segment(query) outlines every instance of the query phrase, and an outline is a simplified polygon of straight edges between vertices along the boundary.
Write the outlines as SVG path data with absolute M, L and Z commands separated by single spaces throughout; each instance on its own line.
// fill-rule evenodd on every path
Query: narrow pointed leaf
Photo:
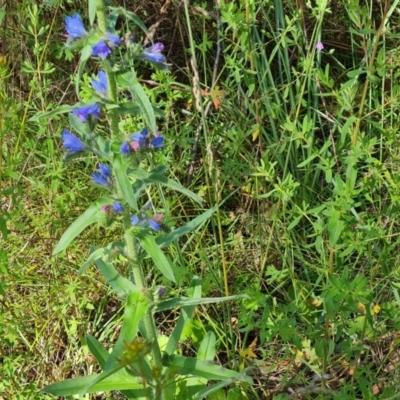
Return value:
M 149 235 L 144 235 L 140 233 L 135 234 L 139 240 L 141 245 L 147 253 L 153 260 L 156 266 L 164 276 L 173 282 L 176 282 L 173 270 L 168 260 L 164 254 L 156 243 L 154 237 Z
M 107 263 L 101 259 L 94 260 L 96 265 L 107 282 L 111 287 L 119 296 L 124 297 L 137 290 L 136 286 L 128 279 L 120 275 L 119 273 L 112 264 Z
M 70 243 L 88 226 L 100 220 L 101 218 L 101 206 L 106 204 L 109 202 L 105 199 L 100 199 L 91 205 L 78 219 L 74 221 L 64 233 L 53 251 L 53 255 L 58 253 L 67 248 Z
M 132 189 L 132 185 L 126 173 L 126 168 L 122 159 L 122 155 L 116 155 L 113 161 L 113 165 L 117 181 L 120 188 L 123 194 L 125 199 L 133 210 L 138 211 L 138 207 L 136 197 L 135 199 L 134 193 Z
M 250 299 L 249 295 L 243 294 L 239 294 L 241 295 L 236 295 L 223 297 L 209 298 L 203 298 L 199 299 L 191 298 L 176 298 L 159 303 L 156 307 L 157 312 L 182 306 L 206 304 L 217 303 L 227 301 L 235 300 L 243 298 Z
M 125 308 L 124 319 L 122 329 L 114 348 L 107 361 L 105 368 L 106 372 L 112 370 L 116 364 L 118 358 L 122 355 L 124 344 L 132 341 L 137 336 L 139 321 L 143 318 L 147 311 L 150 304 L 148 300 L 140 290 L 136 290 L 128 296 Z

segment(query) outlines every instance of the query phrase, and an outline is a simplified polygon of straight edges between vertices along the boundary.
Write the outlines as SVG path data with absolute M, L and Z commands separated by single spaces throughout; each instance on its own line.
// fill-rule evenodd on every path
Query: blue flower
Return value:
M 146 49 L 143 53 L 143 57 L 149 61 L 157 63 L 162 63 L 166 61 L 165 55 L 161 54 L 161 53 L 164 47 L 165 46 L 161 43 L 155 43 L 155 44 Z
M 151 144 L 153 148 L 158 149 L 163 147 L 164 143 L 164 137 L 159 135 L 160 134 L 155 134 L 155 138 L 152 140 Z
M 149 227 L 153 230 L 158 232 L 161 228 L 161 222 L 163 217 L 161 214 L 157 214 L 151 217 L 147 217 L 145 213 L 141 213 L 141 216 L 136 215 L 132 215 L 131 218 L 131 225 L 134 226 L 141 225 L 139 226 Z M 144 210 L 144 207 L 141 209 Z
M 139 219 L 137 215 L 132 215 L 131 218 L 131 225 L 134 226 L 135 226 L 139 223 Z
M 69 153 L 75 153 L 80 152 L 86 150 L 86 147 L 82 141 L 77 137 L 69 131 L 66 128 L 61 135 L 63 140 L 64 141 L 63 146 Z
M 98 172 L 92 173 L 92 176 L 94 183 L 104 186 L 109 186 L 112 182 L 111 173 L 111 169 L 105 164 L 99 164 L 98 168 Z
M 126 156 L 129 155 L 129 154 L 131 150 L 130 146 L 128 142 L 123 142 L 120 148 L 120 153 Z
M 109 33 L 107 33 L 106 36 L 107 40 L 109 41 L 111 45 L 116 47 L 120 45 L 121 43 L 121 38 L 117 35 Z
M 124 209 L 124 208 L 121 204 L 117 202 L 113 202 L 113 210 L 117 213 L 122 213 Z
M 140 148 L 141 147 L 145 144 L 147 137 L 148 133 L 148 129 L 146 128 L 145 128 L 139 133 L 133 134 L 130 136 L 131 140 L 138 143 Z
M 105 59 L 111 54 L 111 50 L 108 46 L 104 40 L 100 40 L 96 45 L 92 46 L 92 55 L 94 56 L 98 56 L 103 60 Z
M 78 39 L 83 37 L 87 35 L 88 34 L 82 22 L 81 16 L 77 13 L 75 13 L 72 17 L 67 16 L 65 19 L 66 26 L 65 28 L 68 34 L 67 37 L 70 39 Z
M 94 103 L 94 104 L 87 105 L 79 107 L 73 110 L 73 114 L 78 117 L 81 122 L 86 122 L 89 117 L 92 116 L 95 118 L 99 118 L 100 114 L 100 107 L 98 103 Z
M 97 79 L 92 78 L 91 83 L 94 90 L 101 96 L 107 96 L 108 91 L 108 87 L 107 76 L 105 72 L 100 70 L 97 76 Z

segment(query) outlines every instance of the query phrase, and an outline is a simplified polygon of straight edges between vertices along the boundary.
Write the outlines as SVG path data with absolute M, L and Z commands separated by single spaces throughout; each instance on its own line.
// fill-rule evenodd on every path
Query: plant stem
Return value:
M 138 289 L 145 291 L 147 290 L 144 284 L 143 274 L 138 259 L 138 253 L 137 244 L 130 234 L 131 226 L 129 215 L 125 215 L 124 220 L 125 241 L 126 243 L 128 257 L 130 261 L 131 270 L 134 282 Z M 149 308 L 144 318 L 144 322 L 147 338 L 152 344 L 153 365 L 157 368 L 162 368 L 162 360 L 161 353 L 158 342 L 154 319 L 151 308 Z
M 105 71 L 107 76 L 108 90 L 108 99 L 112 104 L 117 104 L 117 93 L 115 75 L 109 62 L 106 60 L 104 61 Z M 107 26 L 104 0 L 97 0 L 96 5 L 96 10 L 98 25 L 100 30 L 105 34 L 107 31 Z M 109 112 L 110 121 L 111 137 L 112 139 L 119 138 L 119 133 L 118 118 L 117 109 L 110 109 Z

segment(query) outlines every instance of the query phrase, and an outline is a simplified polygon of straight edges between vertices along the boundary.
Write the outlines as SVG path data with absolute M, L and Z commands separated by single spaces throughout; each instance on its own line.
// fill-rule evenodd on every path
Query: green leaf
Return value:
M 70 243 L 88 226 L 100 220 L 101 215 L 99 215 L 101 206 L 107 204 L 108 200 L 104 199 L 100 199 L 94 203 L 79 217 L 74 221 L 64 233 L 53 251 L 53 255 L 57 254 L 67 248 Z
M 170 356 L 165 356 L 163 360 L 163 365 L 174 370 L 178 375 L 193 375 L 204 378 L 208 380 L 227 380 L 244 381 L 249 383 L 253 382 L 251 377 L 245 375 L 232 370 L 227 369 L 210 361 L 203 361 L 196 358 L 186 357 L 175 354 Z
M 88 8 L 89 20 L 90 26 L 94 26 L 93 25 L 96 15 L 96 0 L 89 0 L 88 3 Z
M 116 293 L 122 297 L 124 297 L 133 292 L 137 290 L 136 286 L 128 279 L 120 275 L 117 271 L 112 264 L 107 263 L 101 259 L 98 259 L 94 261 L 96 265 L 107 282 Z
M 185 187 L 178 183 L 160 174 L 154 173 L 147 174 L 147 176 L 141 171 L 135 170 L 131 173 L 143 181 L 148 184 L 153 183 L 157 184 L 161 184 L 171 189 L 179 192 L 194 200 L 200 205 L 202 204 L 202 199 L 197 195 Z
M 134 78 L 131 83 L 131 87 L 133 91 L 133 96 L 138 104 L 144 115 L 147 123 L 147 125 L 152 132 L 155 132 L 157 129 L 154 111 L 153 107 L 149 99 L 142 86 L 138 81 L 132 70 L 132 75 Z
M 70 105 L 62 105 L 60 106 L 55 108 L 49 111 L 44 112 L 36 114 L 36 115 L 29 119 L 30 122 L 35 122 L 42 118 L 48 118 L 55 115 L 71 112 L 72 108 Z
M 197 305 L 183 306 L 177 322 L 169 338 L 165 351 L 168 354 L 172 355 L 175 351 L 180 340 L 184 328 L 192 316 L 194 311 Z M 195 276 L 192 281 L 191 285 L 192 297 L 193 299 L 197 299 L 201 298 L 201 282 L 199 278 Z
M 140 381 L 141 380 L 136 378 L 123 369 L 93 385 L 89 388 L 88 393 L 93 393 L 102 391 L 123 390 L 131 390 L 138 397 L 144 396 L 143 385 Z M 40 391 L 42 393 L 46 393 L 58 396 L 69 396 L 76 395 L 85 388 L 91 386 L 97 379 L 98 381 L 100 374 L 91 375 L 67 380 L 50 385 Z
M 215 351 L 216 338 L 214 332 L 210 331 L 204 336 L 204 337 L 198 351 L 197 358 L 200 360 L 204 361 L 208 360 L 212 360 L 214 359 L 216 350 Z
M 127 10 L 123 7 L 110 7 L 108 8 L 112 11 L 111 14 L 123 15 L 124 16 L 133 22 L 140 28 L 141 28 L 143 32 L 147 35 L 148 33 L 148 29 L 138 16 L 132 12 Z
M 103 257 L 105 254 L 107 255 L 111 253 L 116 252 L 122 253 L 125 246 L 123 242 L 112 242 L 104 248 L 98 248 L 94 246 L 91 246 L 91 253 L 88 258 L 79 270 L 77 275 L 80 275 L 93 263 L 98 259 Z
M 173 270 L 168 260 L 164 254 L 156 243 L 154 237 L 147 234 L 145 235 L 139 232 L 135 234 L 139 240 L 141 245 L 147 253 L 153 260 L 156 266 L 165 277 L 175 283 L 176 282 Z
M 157 312 L 182 306 L 193 305 L 207 304 L 216 303 L 227 301 L 235 300 L 243 298 L 250 299 L 250 296 L 245 294 L 236 295 L 223 297 L 207 298 L 196 299 L 194 298 L 176 298 L 159 303 L 156 307 Z
M 79 93 L 80 89 L 79 87 L 82 75 L 83 75 L 85 67 L 87 61 L 90 57 L 92 53 L 92 49 L 90 45 L 85 45 L 81 51 L 81 56 L 77 72 L 75 76 L 75 89 L 77 97 L 79 98 Z
M 118 184 L 123 194 L 125 199 L 133 210 L 138 211 L 138 205 L 132 189 L 132 185 L 126 173 L 126 168 L 122 159 L 122 155 L 115 155 L 113 162 L 113 166 Z
M 105 371 L 111 371 L 116 364 L 118 358 L 122 355 L 124 344 L 132 341 L 137 334 L 139 321 L 144 317 L 150 305 L 150 303 L 140 290 L 136 290 L 129 295 L 126 302 L 123 325 L 120 334 L 111 354 L 108 359 L 105 367 Z
M 86 335 L 85 338 L 87 344 L 90 351 L 95 358 L 98 362 L 102 369 L 104 370 L 106 363 L 106 361 L 109 356 L 109 354 L 102 344 L 96 339 L 92 336 L 90 335 Z
M 198 228 L 210 218 L 217 208 L 213 207 L 181 227 L 169 233 L 161 235 L 156 238 L 156 242 L 158 246 L 163 247 L 167 246 L 185 234 L 193 231 Z

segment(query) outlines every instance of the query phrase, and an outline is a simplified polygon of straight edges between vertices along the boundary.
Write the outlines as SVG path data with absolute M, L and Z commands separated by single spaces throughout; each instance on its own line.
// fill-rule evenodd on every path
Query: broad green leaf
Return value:
M 169 233 L 161 235 L 156 238 L 156 242 L 161 248 L 170 245 L 174 241 L 186 234 L 198 228 L 210 218 L 217 208 L 213 207 L 184 225 L 173 231 Z
M 194 311 L 195 311 L 196 305 L 182 307 L 182 309 L 176 324 L 169 338 L 165 351 L 168 354 L 172 355 L 175 351 L 180 340 L 183 330 L 185 326 L 192 316 Z M 193 292 L 191 296 L 193 299 L 197 299 L 201 298 L 201 282 L 199 278 L 195 276 L 192 281 L 191 286 L 191 291 Z
M 156 243 L 154 237 L 149 235 L 145 235 L 139 232 L 136 235 L 139 240 L 141 245 L 147 253 L 153 260 L 156 266 L 163 275 L 168 279 L 175 283 L 176 282 L 173 270 L 168 260 L 164 254 Z
M 227 301 L 235 300 L 243 298 L 250 299 L 250 296 L 243 294 L 239 294 L 241 295 L 236 295 L 223 297 L 207 298 L 196 299 L 192 298 L 176 298 L 160 303 L 155 307 L 157 312 L 182 306 L 193 305 L 207 304 L 216 303 Z
M 94 261 L 96 265 L 107 282 L 111 287 L 119 296 L 124 297 L 133 292 L 137 290 L 135 285 L 128 279 L 120 275 L 113 265 L 105 262 L 101 258 Z
M 166 367 L 171 368 L 177 373 L 181 375 L 193 375 L 204 378 L 208 380 L 227 380 L 244 381 L 249 383 L 253 382 L 251 377 L 245 375 L 232 370 L 227 369 L 219 365 L 214 364 L 212 361 L 204 361 L 191 357 L 186 357 L 175 354 L 170 356 L 165 356 L 163 360 L 163 365 Z
M 123 325 L 120 334 L 111 354 L 108 359 L 105 367 L 105 371 L 111 371 L 116 364 L 117 360 L 122 354 L 125 343 L 131 342 L 137 336 L 139 322 L 145 315 L 149 307 L 150 303 L 149 301 L 140 290 L 136 290 L 129 295 L 126 302 Z
M 121 370 L 90 387 L 87 393 L 93 393 L 102 391 L 123 390 L 130 390 L 138 397 L 144 396 L 143 384 L 140 381 L 140 379 L 136 378 L 130 374 L 124 369 Z M 50 385 L 40 391 L 44 393 L 52 394 L 56 396 L 69 396 L 76 395 L 94 382 L 99 378 L 100 374 L 91 375 L 67 380 Z
M 121 155 L 115 155 L 113 162 L 113 166 L 118 184 L 123 194 L 125 199 L 133 210 L 138 211 L 138 207 L 136 197 L 135 199 L 134 193 L 132 189 L 132 185 L 126 173 L 126 168 L 123 162 Z
M 53 251 L 53 255 L 57 254 L 67 248 L 70 243 L 88 226 L 100 220 L 101 218 L 101 206 L 107 204 L 108 200 L 104 199 L 100 199 L 94 203 L 79 217 L 74 221 L 64 233 Z
M 60 106 L 55 108 L 49 111 L 44 112 L 36 114 L 36 115 L 29 119 L 30 122 L 34 122 L 37 121 L 42 118 L 48 118 L 55 115 L 71 112 L 72 108 L 70 105 L 62 105 Z

